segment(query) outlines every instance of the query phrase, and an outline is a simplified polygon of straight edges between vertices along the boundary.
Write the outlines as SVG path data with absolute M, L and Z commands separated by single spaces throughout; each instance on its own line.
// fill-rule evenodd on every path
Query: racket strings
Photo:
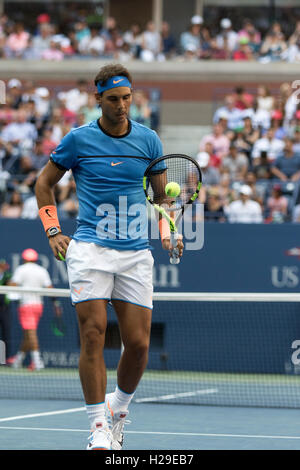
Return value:
M 173 158 L 165 158 L 163 161 L 166 169 L 164 172 L 155 166 L 152 169 L 150 179 L 151 183 L 148 188 L 148 194 L 153 201 L 159 204 L 172 207 L 172 210 L 179 208 L 188 203 L 193 195 L 197 190 L 199 179 L 198 169 L 194 163 L 188 159 L 172 157 Z M 165 191 L 165 186 L 169 183 L 177 183 L 180 188 L 180 192 L 177 196 L 173 195 L 167 195 Z M 154 181 L 156 177 L 161 177 L 162 184 L 158 185 Z

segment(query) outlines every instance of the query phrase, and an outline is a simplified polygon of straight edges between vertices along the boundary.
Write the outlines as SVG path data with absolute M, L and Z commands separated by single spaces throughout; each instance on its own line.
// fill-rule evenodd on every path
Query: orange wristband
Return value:
M 165 218 L 161 218 L 158 223 L 159 227 L 160 234 L 162 242 L 165 238 L 169 238 L 170 236 L 170 227 L 168 222 Z
M 60 228 L 60 225 L 58 219 L 57 213 L 57 209 L 55 205 L 47 205 L 49 206 L 44 206 L 40 209 L 39 210 L 39 215 L 41 220 L 44 227 L 46 233 L 48 229 L 52 227 L 56 227 Z

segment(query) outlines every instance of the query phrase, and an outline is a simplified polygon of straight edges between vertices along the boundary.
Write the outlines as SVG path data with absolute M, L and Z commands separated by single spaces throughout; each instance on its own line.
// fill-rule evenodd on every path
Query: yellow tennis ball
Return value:
M 181 189 L 179 184 L 175 182 L 171 182 L 166 185 L 165 190 L 166 195 L 170 197 L 178 197 L 180 193 Z

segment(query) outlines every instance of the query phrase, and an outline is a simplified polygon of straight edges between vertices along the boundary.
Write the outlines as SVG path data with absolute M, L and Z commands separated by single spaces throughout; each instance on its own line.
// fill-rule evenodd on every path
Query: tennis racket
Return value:
M 151 162 L 144 173 L 143 186 L 146 198 L 153 206 L 158 213 L 168 221 L 170 229 L 170 239 L 171 249 L 170 264 L 178 264 L 180 261 L 179 253 L 177 248 L 178 230 L 178 225 L 184 213 L 186 206 L 193 203 L 198 197 L 200 189 L 202 185 L 202 176 L 200 167 L 196 161 L 191 157 L 183 154 L 170 154 L 156 159 Z

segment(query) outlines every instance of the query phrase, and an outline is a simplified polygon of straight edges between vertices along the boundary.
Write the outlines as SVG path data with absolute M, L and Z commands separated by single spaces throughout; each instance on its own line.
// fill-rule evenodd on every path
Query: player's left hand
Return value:
M 182 257 L 183 253 L 184 245 L 182 239 L 182 235 L 178 234 L 177 237 L 177 245 L 176 247 L 179 251 L 179 257 Z M 170 238 L 168 237 L 162 241 L 162 245 L 163 249 L 168 250 L 169 250 L 169 254 L 171 255 L 171 247 Z

